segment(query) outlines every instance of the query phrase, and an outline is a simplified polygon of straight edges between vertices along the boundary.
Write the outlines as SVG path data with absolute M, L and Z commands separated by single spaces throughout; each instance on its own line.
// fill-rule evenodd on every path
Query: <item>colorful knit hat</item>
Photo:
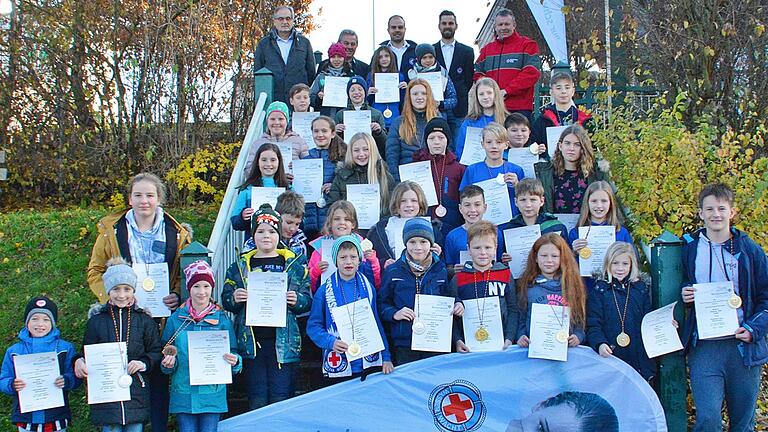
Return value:
M 281 226 L 282 222 L 281 215 L 273 209 L 271 205 L 267 203 L 261 205 L 257 211 L 252 214 L 251 221 L 251 237 L 252 237 L 260 224 L 267 224 L 277 231 L 278 235 L 282 233 Z
M 184 271 L 187 289 L 191 289 L 194 284 L 200 281 L 205 281 L 209 283 L 213 289 L 215 285 L 215 280 L 213 270 L 207 261 L 203 260 L 199 260 L 192 263 L 185 268 Z

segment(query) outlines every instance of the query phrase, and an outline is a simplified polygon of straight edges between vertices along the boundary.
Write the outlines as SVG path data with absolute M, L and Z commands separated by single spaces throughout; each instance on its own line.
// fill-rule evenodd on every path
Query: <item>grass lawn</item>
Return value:
M 0 349 L 4 353 L 8 346 L 15 343 L 17 334 L 24 322 L 23 312 L 29 297 L 40 294 L 46 294 L 59 305 L 59 327 L 65 339 L 74 343 L 80 350 L 88 308 L 97 301 L 86 284 L 86 270 L 91 250 L 97 234 L 96 224 L 101 217 L 110 212 L 106 209 L 75 209 L 49 211 L 31 210 L 0 214 Z M 195 239 L 206 245 L 216 218 L 216 209 L 167 209 L 178 221 L 190 223 L 195 231 Z M 73 432 L 96 431 L 88 422 L 85 385 L 70 394 L 70 401 L 73 411 L 74 425 L 68 429 Z M 0 431 L 16 430 L 10 424 L 11 399 L 3 394 L 0 398 Z

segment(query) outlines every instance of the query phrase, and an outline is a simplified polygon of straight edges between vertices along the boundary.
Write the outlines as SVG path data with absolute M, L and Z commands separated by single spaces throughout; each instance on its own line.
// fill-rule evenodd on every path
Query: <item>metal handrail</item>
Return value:
M 243 243 L 243 233 L 232 229 L 230 215 L 236 203 L 238 193 L 237 188 L 244 180 L 244 172 L 247 156 L 254 141 L 262 134 L 265 115 L 264 111 L 268 94 L 261 92 L 255 108 L 239 154 L 218 213 L 207 248 L 212 251 L 212 266 L 216 283 L 216 290 L 213 294 L 215 299 L 219 302 L 221 289 L 224 283 L 228 266 L 238 258 L 238 252 Z

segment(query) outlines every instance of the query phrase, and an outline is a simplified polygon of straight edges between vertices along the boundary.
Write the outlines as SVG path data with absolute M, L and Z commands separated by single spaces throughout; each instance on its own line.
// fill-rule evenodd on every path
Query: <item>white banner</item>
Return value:
M 558 62 L 562 61 L 570 65 L 566 36 L 565 17 L 562 11 L 564 4 L 564 0 L 527 0 L 527 3 L 553 55 Z

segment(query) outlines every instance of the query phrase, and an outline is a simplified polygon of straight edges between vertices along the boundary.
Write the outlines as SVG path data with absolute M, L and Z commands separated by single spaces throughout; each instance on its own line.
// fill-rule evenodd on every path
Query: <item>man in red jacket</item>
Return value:
M 475 64 L 475 72 L 473 77 L 475 81 L 486 76 L 495 80 L 501 89 L 507 110 L 511 112 L 519 112 L 531 119 L 533 104 L 534 87 L 538 81 L 540 76 L 541 61 L 537 44 L 532 40 L 516 32 L 516 24 L 514 14 L 509 9 L 502 9 L 495 15 L 495 32 L 496 40 L 487 44 L 481 49 L 480 54 Z

